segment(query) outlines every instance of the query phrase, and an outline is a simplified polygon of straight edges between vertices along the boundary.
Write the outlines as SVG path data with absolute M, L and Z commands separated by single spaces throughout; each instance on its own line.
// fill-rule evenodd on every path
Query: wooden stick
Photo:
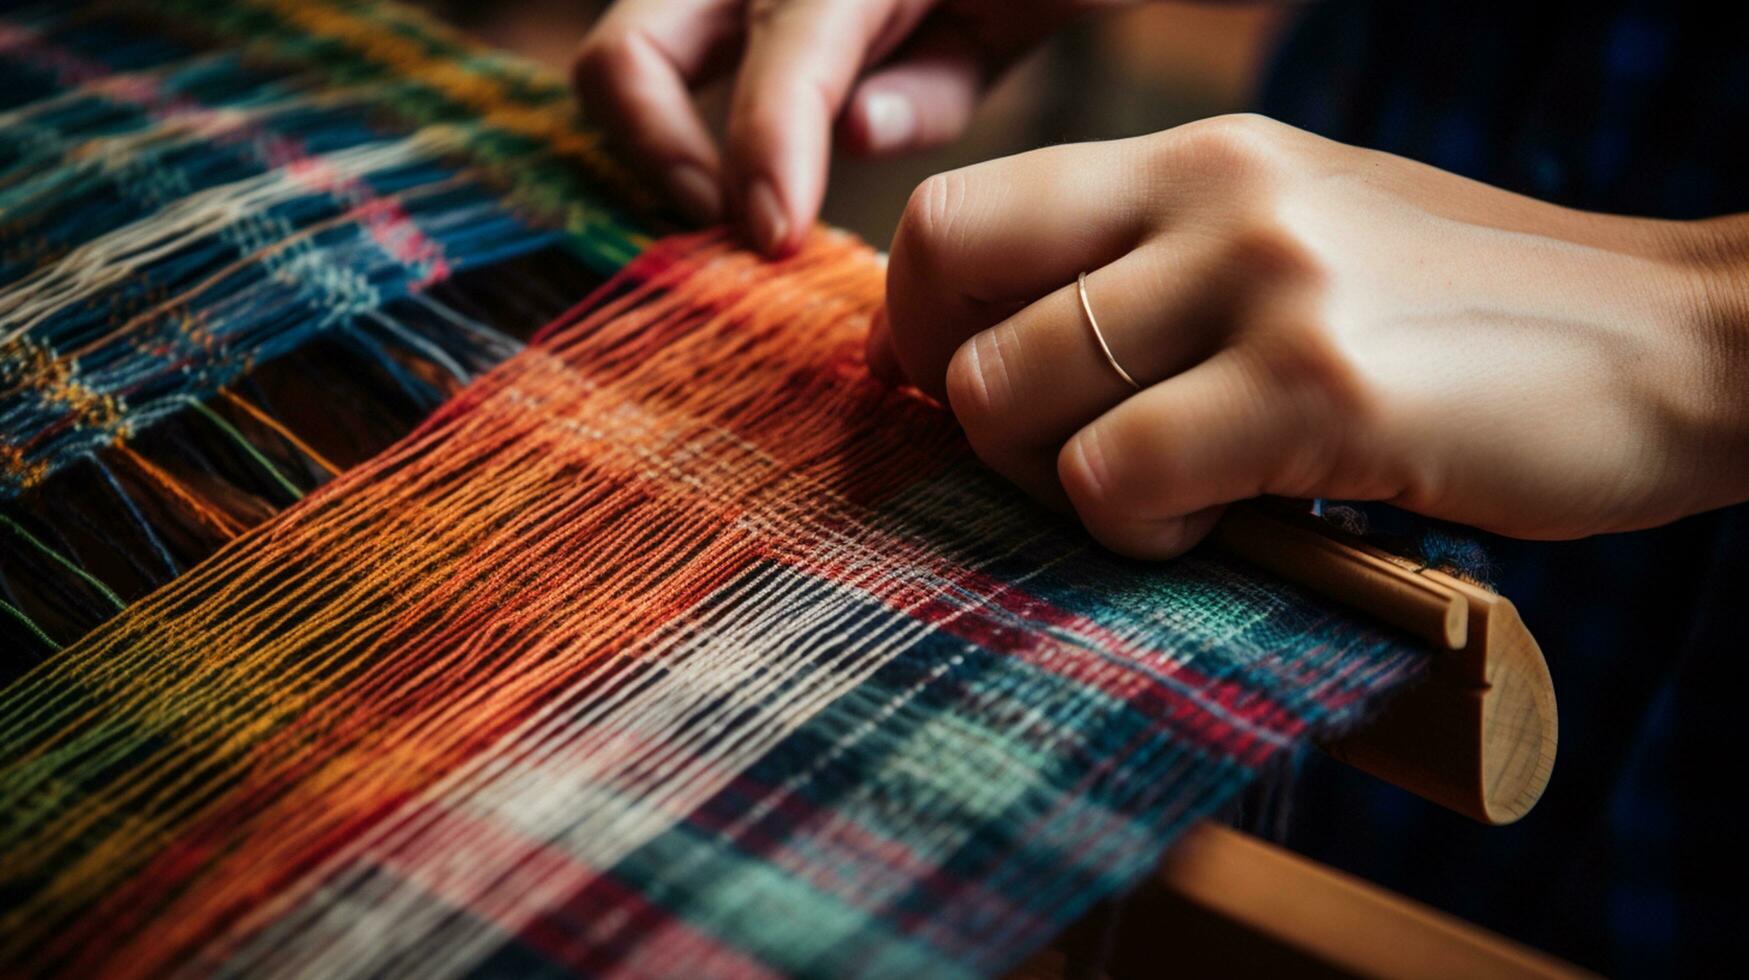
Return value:
M 1295 976 L 1312 972 L 1364 977 L 1435 978 L 1466 976 L 1501 978 L 1585 977 L 1578 968 L 1445 914 L 1226 827 L 1205 823 L 1186 833 L 1168 854 L 1153 879 L 1172 897 L 1231 926 L 1233 945 L 1204 950 L 1212 961 L 1226 964 L 1220 975 L 1246 975 L 1245 963 L 1273 962 L 1289 966 Z M 1145 916 L 1150 926 L 1175 917 L 1182 924 L 1186 916 L 1157 912 Z M 1131 917 L 1125 927 L 1133 931 L 1138 923 Z M 1128 972 L 1113 968 L 1115 977 Z
M 1353 607 L 1442 651 L 1425 682 L 1401 696 L 1363 732 L 1324 747 L 1335 757 L 1455 811 L 1492 825 L 1518 820 L 1536 804 L 1551 775 L 1558 738 L 1558 722 L 1553 685 L 1540 649 L 1509 600 L 1446 573 L 1423 568 L 1343 533 L 1314 518 L 1265 505 L 1233 506 L 1210 538 L 1216 547 L 1325 597 Z
M 1210 538 L 1217 547 L 1325 597 L 1360 610 L 1441 650 L 1463 650 L 1468 634 L 1468 603 L 1465 597 L 1407 569 L 1393 555 L 1347 537 L 1308 515 L 1301 517 L 1273 507 L 1253 504 L 1231 507 Z
M 1009 976 L 1009 980 L 1067 980 L 1073 978 L 1286 976 L 1307 977 L 1440 978 L 1462 976 L 1536 980 L 1590 976 L 1577 967 L 1379 887 L 1221 825 L 1206 822 L 1189 830 L 1176 842 L 1150 880 L 1116 906 L 1103 906 Z

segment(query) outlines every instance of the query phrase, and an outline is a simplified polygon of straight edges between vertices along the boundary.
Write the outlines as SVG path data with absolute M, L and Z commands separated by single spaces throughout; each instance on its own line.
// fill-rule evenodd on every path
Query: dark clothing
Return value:
M 1540 808 L 1509 829 L 1484 829 L 1332 764 L 1317 761 L 1299 801 L 1292 844 L 1324 860 L 1587 966 L 1621 976 L 1711 972 L 1745 952 L 1744 846 L 1734 807 L 1749 742 L 1738 720 L 1749 653 L 1749 507 L 1739 506 L 1645 532 L 1554 544 L 1487 538 L 1496 584 L 1520 609 L 1550 661 L 1561 709 L 1561 743 L 1552 781 Z M 1588 210 L 1683 219 L 1749 211 L 1749 17 L 1739 5 L 1614 2 L 1417 4 L 1334 0 L 1308 8 L 1286 38 L 1262 95 L 1265 114 L 1342 141 L 1390 151 L 1521 193 Z

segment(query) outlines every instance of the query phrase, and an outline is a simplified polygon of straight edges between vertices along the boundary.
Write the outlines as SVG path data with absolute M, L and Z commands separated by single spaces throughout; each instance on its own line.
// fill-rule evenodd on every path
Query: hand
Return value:
M 936 176 L 917 189 L 894 240 L 888 272 L 888 321 L 870 336 L 870 366 L 903 374 L 952 408 L 981 458 L 1041 500 L 1073 512 L 1109 548 L 1138 557 L 1171 557 L 1197 542 L 1226 503 L 1263 494 L 1381 501 L 1518 537 L 1559 538 L 1644 527 L 1749 497 L 1749 236 L 1741 219 L 1665 222 L 1581 213 L 1538 202 L 1386 154 L 1345 146 L 1257 117 L 1223 117 L 1138 139 L 1052 148 Z M 1086 269 L 1093 310 L 1116 358 L 1143 387 L 1133 391 L 1102 357 L 1078 302 L 1075 277 Z
M 1075 15 L 1090 8 L 1115 5 L 1123 0 L 618 0 L 583 40 L 573 68 L 575 88 L 631 153 L 661 179 L 676 201 L 695 220 L 714 223 L 727 213 L 738 219 L 752 243 L 770 255 L 793 251 L 816 218 L 824 191 L 832 131 L 853 151 L 878 155 L 943 144 L 961 132 L 983 90 L 1003 69 Z M 689 91 L 736 70 L 724 160 L 693 105 Z

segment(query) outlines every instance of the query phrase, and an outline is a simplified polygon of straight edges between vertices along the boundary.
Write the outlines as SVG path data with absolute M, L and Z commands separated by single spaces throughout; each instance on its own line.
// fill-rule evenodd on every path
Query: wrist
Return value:
M 1721 506 L 1749 500 L 1749 215 L 1670 223 L 1675 243 L 1674 267 L 1681 280 L 1679 322 L 1686 342 L 1688 370 L 1681 382 L 1695 444 L 1697 481 L 1706 488 L 1707 506 Z

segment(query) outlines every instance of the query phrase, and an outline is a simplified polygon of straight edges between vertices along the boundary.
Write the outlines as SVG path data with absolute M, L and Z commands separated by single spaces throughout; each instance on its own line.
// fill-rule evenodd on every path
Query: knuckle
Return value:
M 983 354 L 978 348 L 983 340 L 976 336 L 960 346 L 949 361 L 944 383 L 950 407 L 976 448 L 985 433 L 994 414 Z
M 1256 152 L 1272 150 L 1286 126 L 1259 114 L 1242 112 L 1213 116 L 1193 124 L 1212 145 L 1231 148 L 1240 152 Z
M 1188 163 L 1208 172 L 1239 177 L 1269 172 L 1281 159 L 1285 126 L 1260 115 L 1241 113 L 1212 117 L 1187 124 L 1169 132 L 1171 137 L 1165 145 L 1174 165 L 1181 167 Z
M 1119 473 L 1114 470 L 1114 459 L 1109 450 L 1107 435 L 1096 425 L 1084 429 L 1064 445 L 1057 458 L 1058 480 L 1085 524 L 1104 525 L 1118 522 L 1129 509 L 1126 505 Z
M 572 62 L 572 80 L 574 88 L 583 93 L 599 93 L 610 89 L 636 71 L 638 66 L 638 54 L 633 36 L 620 30 L 592 33 L 581 42 Z
M 1160 557 L 1149 553 L 1144 532 L 1151 524 L 1143 511 L 1125 490 L 1123 475 L 1113 470 L 1107 448 L 1101 445 L 1102 437 L 1090 428 L 1064 446 L 1058 457 L 1058 478 L 1082 525 L 1094 539 L 1107 549 L 1134 557 Z
M 902 214 L 896 235 L 895 250 L 900 243 L 924 260 L 939 256 L 950 247 L 958 214 L 964 199 L 964 177 L 959 171 L 949 171 L 928 177 L 913 191 Z
M 1014 449 L 1017 441 L 1010 429 L 1012 397 L 1014 390 L 1010 352 L 1006 352 L 996 330 L 987 330 L 978 334 L 960 346 L 949 363 L 945 383 L 949 403 L 973 447 L 987 462 Z

